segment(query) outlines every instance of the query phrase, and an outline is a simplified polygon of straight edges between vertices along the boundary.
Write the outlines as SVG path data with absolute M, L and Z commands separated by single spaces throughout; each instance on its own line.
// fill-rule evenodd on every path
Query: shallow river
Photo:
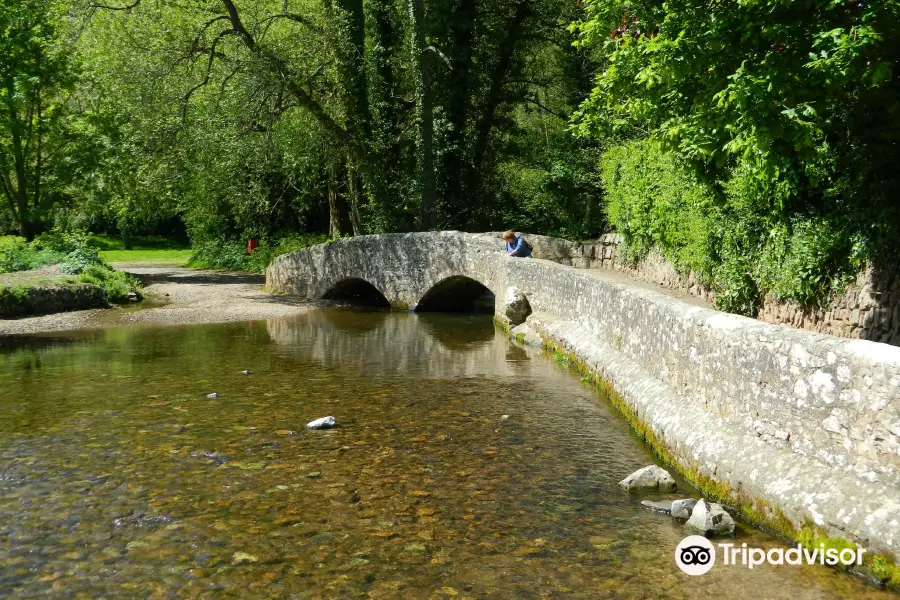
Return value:
M 489 317 L 385 313 L 322 309 L 291 320 L 208 326 L 119 328 L 6 341 L 0 348 L 0 595 L 20 597 L 127 598 L 358 598 L 870 598 L 890 596 L 850 576 L 825 567 L 716 568 L 701 578 L 682 575 L 673 562 L 674 547 L 685 535 L 680 525 L 640 507 L 641 497 L 621 491 L 616 482 L 655 459 L 613 408 L 578 377 L 546 356 L 517 347 L 494 329 Z M 757 531 L 740 528 L 737 541 L 768 548 L 779 542 Z M 306 431 L 305 422 L 326 415 L 335 415 L 340 427 L 329 431 Z M 679 497 L 696 494 L 681 482 Z

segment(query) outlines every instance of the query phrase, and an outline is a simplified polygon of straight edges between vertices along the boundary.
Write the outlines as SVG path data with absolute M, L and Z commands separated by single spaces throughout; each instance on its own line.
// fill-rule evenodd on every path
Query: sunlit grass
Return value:
M 131 250 L 116 250 L 100 251 L 100 256 L 106 263 L 132 263 L 136 262 L 177 264 L 181 266 L 186 264 L 190 258 L 193 252 L 189 249 L 176 249 L 172 250 L 158 249 L 135 249 Z
M 92 235 L 89 242 L 100 250 L 100 258 L 109 263 L 162 263 L 184 265 L 188 262 L 193 252 L 185 243 L 162 237 L 136 237 L 132 239 L 132 250 L 124 250 L 122 238 L 103 235 Z

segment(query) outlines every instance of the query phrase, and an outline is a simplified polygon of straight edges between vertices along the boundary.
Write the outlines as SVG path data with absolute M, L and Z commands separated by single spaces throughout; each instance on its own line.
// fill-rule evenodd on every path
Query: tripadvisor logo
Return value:
M 713 568 L 720 556 L 720 564 L 728 566 L 742 566 L 751 569 L 764 564 L 775 565 L 786 565 L 817 564 L 834 566 L 839 564 L 844 566 L 861 565 L 866 550 L 862 548 L 826 549 L 823 543 L 817 548 L 805 548 L 800 544 L 791 548 L 772 548 L 767 551 L 761 548 L 749 547 L 744 543 L 739 546 L 733 543 L 717 543 L 718 551 L 708 539 L 702 536 L 692 535 L 683 539 L 675 549 L 675 561 L 678 567 L 688 575 L 703 575 Z

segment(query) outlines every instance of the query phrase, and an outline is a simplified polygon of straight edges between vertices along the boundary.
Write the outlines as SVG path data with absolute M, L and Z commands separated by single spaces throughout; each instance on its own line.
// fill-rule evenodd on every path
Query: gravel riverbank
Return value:
M 143 282 L 145 295 L 150 299 L 151 308 L 136 307 L 78 311 L 14 319 L 0 319 L 0 335 L 30 334 L 43 332 L 105 327 L 135 323 L 180 324 L 228 322 L 291 316 L 304 312 L 314 306 L 313 302 L 289 297 L 275 296 L 262 291 L 265 281 L 265 276 L 239 272 L 188 269 L 175 266 L 132 264 L 113 264 L 115 268 L 129 272 Z

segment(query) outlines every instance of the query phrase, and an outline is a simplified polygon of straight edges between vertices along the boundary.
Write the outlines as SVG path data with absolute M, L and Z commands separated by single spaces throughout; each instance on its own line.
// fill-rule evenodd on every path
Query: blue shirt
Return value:
M 506 249 L 508 253 L 515 251 L 511 256 L 525 258 L 530 257 L 531 253 L 523 238 L 519 236 L 515 236 L 513 242 L 506 242 Z

